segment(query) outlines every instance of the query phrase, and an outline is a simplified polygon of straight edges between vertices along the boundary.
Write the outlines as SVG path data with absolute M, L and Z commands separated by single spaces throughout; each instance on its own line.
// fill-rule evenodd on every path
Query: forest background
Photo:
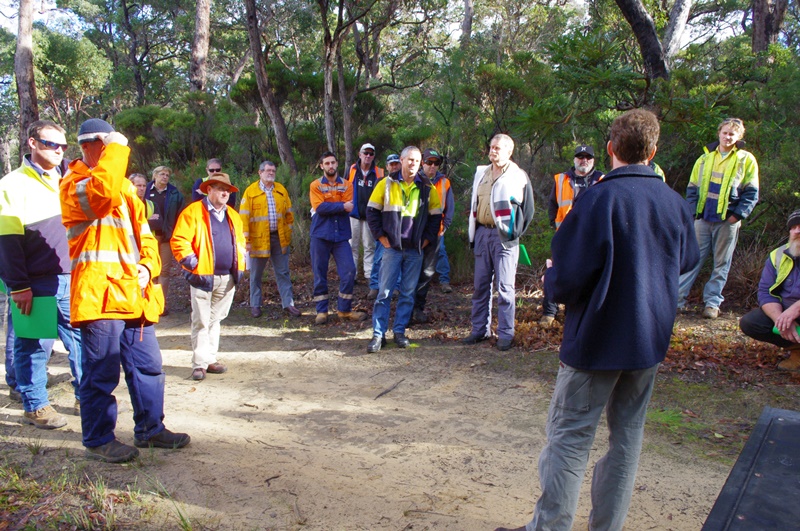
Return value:
M 786 238 L 786 214 L 799 207 L 796 161 L 800 134 L 800 39 L 800 12 L 795 0 L 644 0 L 507 0 L 446 2 L 442 0 L 197 1 L 63 0 L 18 1 L 0 8 L 7 21 L 18 33 L 0 29 L 0 160 L 6 173 L 18 163 L 21 132 L 36 118 L 51 118 L 68 129 L 69 157 L 81 156 L 75 142 L 79 123 L 90 117 L 104 117 L 131 140 L 130 172 L 150 173 L 158 164 L 173 167 L 173 182 L 188 196 L 192 181 L 205 174 L 205 159 L 217 156 L 240 189 L 256 179 L 257 164 L 268 159 L 279 164 L 278 180 L 288 185 L 297 215 L 294 261 L 308 255 L 308 183 L 319 174 L 317 159 L 326 149 L 340 154 L 340 173 L 353 163 L 362 142 L 375 144 L 379 163 L 408 144 L 436 148 L 447 157 L 442 170 L 451 178 L 457 197 L 456 221 L 446 237 L 456 280 L 470 277 L 472 264 L 466 243 L 466 215 L 474 166 L 485 163 L 488 140 L 497 132 L 509 133 L 517 142 L 515 159 L 531 176 L 537 203 L 536 222 L 524 240 L 536 264 L 544 263 L 551 238 L 546 205 L 555 173 L 569 169 L 577 143 L 594 145 L 599 170 L 610 169 L 604 147 L 610 122 L 623 111 L 644 106 L 657 114 L 663 126 L 656 161 L 665 170 L 667 185 L 683 194 L 694 161 L 717 136 L 716 127 L 724 117 L 742 117 L 747 129 L 745 139 L 760 165 L 761 199 L 752 216 L 744 224 L 726 293 L 742 305 L 753 304 L 758 277 L 766 253 Z

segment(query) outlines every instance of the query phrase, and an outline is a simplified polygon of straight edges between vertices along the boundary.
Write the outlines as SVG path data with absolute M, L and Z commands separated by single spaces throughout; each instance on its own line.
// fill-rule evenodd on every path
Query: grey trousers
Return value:
M 589 530 L 621 530 L 629 509 L 643 439 L 646 411 L 652 392 L 659 365 L 643 370 L 631 371 L 581 371 L 568 366 L 561 362 L 554 393 L 551 401 L 546 428 L 547 442 L 539 458 L 539 472 L 542 494 L 537 502 L 533 519 L 526 527 L 527 531 L 542 530 L 571 530 L 578 503 L 579 493 L 601 413 L 605 408 L 609 432 L 609 450 L 596 464 L 593 473 L 591 493 L 592 508 L 589 523 Z
M 515 328 L 515 282 L 519 251 L 518 245 L 506 250 L 502 245 L 496 229 L 482 226 L 478 226 L 475 233 L 474 248 L 475 261 L 471 319 L 472 327 L 471 335 L 486 336 L 490 335 L 492 287 L 496 284 L 498 291 L 498 319 L 497 334 L 500 339 L 513 339 Z

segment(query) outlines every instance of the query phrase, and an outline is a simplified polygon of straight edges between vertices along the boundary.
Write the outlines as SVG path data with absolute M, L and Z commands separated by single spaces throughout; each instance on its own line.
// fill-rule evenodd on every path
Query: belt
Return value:
M 483 227 L 491 229 L 493 229 L 497 227 L 494 225 L 479 224 L 481 223 L 477 224 L 481 227 Z

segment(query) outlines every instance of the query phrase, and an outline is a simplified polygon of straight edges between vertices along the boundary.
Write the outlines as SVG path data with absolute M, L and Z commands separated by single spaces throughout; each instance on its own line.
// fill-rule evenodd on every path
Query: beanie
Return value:
M 98 139 L 102 139 L 107 134 L 114 132 L 113 127 L 107 122 L 101 119 L 93 118 L 85 121 L 80 125 L 78 136 L 78 143 L 80 144 L 93 141 Z
M 796 225 L 800 225 L 800 209 L 796 210 L 789 215 L 787 223 L 787 229 L 791 229 L 792 227 Z

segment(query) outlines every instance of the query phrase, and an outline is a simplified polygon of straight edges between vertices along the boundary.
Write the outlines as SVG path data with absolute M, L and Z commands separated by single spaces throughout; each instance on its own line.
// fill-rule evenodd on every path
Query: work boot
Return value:
M 555 320 L 555 317 L 551 315 L 543 315 L 538 322 L 540 325 L 545 326 L 547 327 L 552 325 Z
M 443 283 L 440 285 L 441 291 L 441 292 L 447 294 L 452 293 L 453 289 L 449 283 Z
M 374 300 L 377 298 L 378 294 L 378 290 L 376 289 L 370 289 L 369 294 L 368 292 L 367 299 L 370 300 Z
M 41 429 L 56 429 L 65 426 L 67 423 L 67 418 L 56 412 L 52 406 L 48 405 L 33 412 L 24 412 L 22 419 L 22 424 L 29 424 Z
M 256 318 L 260 317 L 262 315 L 262 311 L 260 307 L 251 307 L 250 310 L 251 317 Z
M 412 322 L 420 324 L 428 323 L 428 317 L 421 308 L 415 308 L 412 313 Z
M 320 325 L 327 323 L 328 319 L 328 314 L 326 313 L 317 313 L 315 320 L 315 324 Z
M 151 447 L 173 449 L 178 449 L 188 445 L 191 439 L 189 435 L 184 433 L 175 433 L 165 428 L 164 430 L 153 436 L 148 439 L 141 439 L 134 437 L 134 446 L 141 448 L 146 448 Z
M 777 367 L 780 370 L 789 371 L 793 372 L 800 371 L 800 349 L 791 349 L 790 352 L 790 357 L 783 361 L 778 364 Z
M 714 319 L 718 318 L 719 314 L 719 308 L 708 306 L 706 306 L 702 312 L 702 316 L 707 319 Z
M 20 403 L 22 403 L 22 399 L 21 394 L 20 392 L 13 388 L 10 388 L 9 393 L 9 398 L 13 401 Z
M 369 343 L 367 347 L 367 353 L 375 353 L 379 351 L 382 347 L 386 345 L 386 341 L 385 337 L 379 336 L 374 336 Z
M 99 447 L 87 447 L 85 454 L 88 459 L 98 460 L 110 463 L 121 463 L 133 460 L 139 456 L 139 449 L 125 444 L 116 439 Z
M 76 416 L 80 417 L 81 411 L 80 399 L 76 399 L 73 408 L 73 414 Z
M 367 314 L 364 312 L 356 311 L 346 312 L 342 312 L 337 312 L 339 319 L 343 320 L 356 321 L 363 321 L 367 319 Z

